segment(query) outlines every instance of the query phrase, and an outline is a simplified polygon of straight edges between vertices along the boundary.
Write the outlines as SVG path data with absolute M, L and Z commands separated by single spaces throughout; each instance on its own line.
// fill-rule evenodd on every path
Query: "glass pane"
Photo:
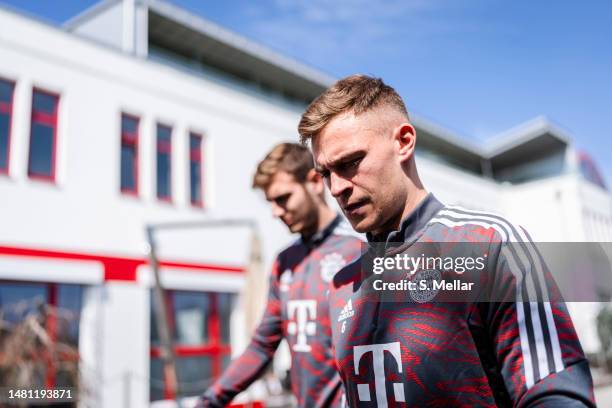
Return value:
M 190 192 L 191 202 L 197 203 L 201 201 L 201 168 L 200 163 L 190 162 Z
M 56 96 L 51 95 L 37 91 L 34 91 L 33 98 L 33 109 L 34 111 L 50 113 L 51 114 L 55 113 L 58 99 Z
M 157 157 L 157 191 L 158 197 L 162 198 L 166 198 L 170 197 L 171 182 L 170 161 L 170 155 L 166 153 L 162 153 L 158 152 Z
M 202 138 L 199 136 L 193 134 L 191 135 L 190 136 L 190 150 L 199 150 L 201 147 L 201 142 Z
M 43 305 L 47 303 L 47 286 L 43 284 L 9 283 L 0 283 L 0 308 L 2 312 L 2 318 L 6 321 L 12 324 L 20 322 L 29 314 L 34 313 Z
M 221 329 L 221 342 L 224 344 L 230 344 L 230 321 L 231 313 L 233 308 L 233 304 L 234 296 L 228 293 L 217 293 L 218 310 L 219 318 Z
M 173 292 L 173 312 L 175 327 L 174 334 L 174 338 L 177 345 L 200 345 L 208 342 L 208 326 L 209 304 L 209 298 L 208 294 L 200 292 Z
M 137 133 L 138 129 L 138 119 L 129 116 L 123 115 L 122 116 L 122 120 L 121 127 L 122 133 Z
M 211 358 L 202 356 L 203 357 L 178 357 L 176 360 L 178 380 L 180 384 L 179 386 L 182 396 L 191 396 L 200 394 L 204 392 L 212 382 Z
M 58 329 L 58 339 L 63 342 L 78 347 L 79 326 L 82 303 L 82 288 L 80 285 L 58 284 L 58 308 L 60 309 L 61 317 Z
M 29 168 L 29 174 L 38 175 L 51 176 L 52 172 L 52 163 L 54 131 L 53 127 L 37 123 L 32 123 L 32 132 L 30 145 Z
M 171 138 L 171 128 L 162 125 L 158 125 L 157 128 L 157 132 L 158 142 L 170 142 Z
M 134 146 L 122 144 L 121 149 L 121 190 L 135 190 L 136 186 L 135 164 L 136 158 L 136 150 Z
M 10 103 L 12 101 L 13 89 L 14 85 L 8 81 L 0 80 L 0 102 Z
M 232 359 L 230 353 L 226 353 L 228 354 L 224 354 L 222 358 L 222 370 L 225 370 L 230 364 Z
M 20 324 L 29 317 L 35 317 L 39 324 L 44 328 L 44 311 L 43 307 L 48 301 L 47 284 L 16 283 L 0 282 L 0 317 L 3 327 L 0 333 L 0 353 L 6 357 L 7 352 L 11 352 L 9 348 L 11 343 L 20 340 L 12 335 L 23 336 L 20 332 L 24 327 L 22 326 L 20 331 L 15 331 L 15 326 Z M 44 382 L 46 370 L 45 361 L 41 356 L 48 350 L 41 342 L 31 342 L 25 350 L 12 350 L 18 355 L 12 355 L 16 361 L 22 361 L 22 367 L 28 367 L 24 370 L 17 365 L 13 368 L 5 366 L 0 372 L 0 383 L 4 386 L 20 383 L 25 384 L 29 387 L 37 387 L 44 386 Z M 31 336 L 32 330 L 26 336 Z
M 8 146 L 9 138 L 9 130 L 10 124 L 8 115 L 0 113 L 0 169 L 6 169 L 8 162 L 9 144 Z
M 151 358 L 150 363 L 150 400 L 154 401 L 163 399 L 164 393 L 163 364 L 161 358 Z

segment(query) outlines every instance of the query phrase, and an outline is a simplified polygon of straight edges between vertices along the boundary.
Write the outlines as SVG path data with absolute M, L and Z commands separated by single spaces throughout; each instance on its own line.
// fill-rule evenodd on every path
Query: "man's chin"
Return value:
M 357 217 L 353 218 L 347 217 L 349 222 L 350 222 L 352 227 L 356 232 L 361 233 L 365 233 L 370 231 L 371 227 L 370 223 L 368 222 L 366 218 L 361 217 Z

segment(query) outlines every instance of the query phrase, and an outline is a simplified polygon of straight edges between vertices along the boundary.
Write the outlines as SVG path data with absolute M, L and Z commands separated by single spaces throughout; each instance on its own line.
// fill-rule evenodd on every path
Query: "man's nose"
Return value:
M 274 217 L 279 218 L 283 216 L 285 214 L 286 210 L 281 206 L 273 202 L 272 205 L 272 213 Z
M 332 172 L 329 179 L 329 188 L 332 195 L 336 198 L 342 195 L 345 191 L 349 189 L 351 185 L 350 181 Z

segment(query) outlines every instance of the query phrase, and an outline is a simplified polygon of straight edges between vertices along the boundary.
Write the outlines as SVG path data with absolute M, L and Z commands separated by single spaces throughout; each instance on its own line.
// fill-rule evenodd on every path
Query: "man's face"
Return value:
M 406 202 L 407 192 L 402 164 L 406 159 L 405 148 L 396 137 L 401 125 L 404 120 L 376 109 L 357 116 L 351 113 L 342 114 L 330 121 L 320 134 L 313 139 L 312 148 L 317 170 L 321 175 L 346 216 L 356 231 L 378 234 L 386 230 L 394 219 L 400 217 Z M 410 125 L 403 125 L 408 127 L 414 131 Z
M 284 171 L 279 171 L 274 175 L 270 184 L 264 191 L 267 200 L 271 203 L 273 215 L 282 220 L 292 233 L 299 233 L 304 234 L 313 232 L 312 229 L 316 229 L 317 215 L 317 210 L 314 193 L 307 188 L 307 183 L 300 183 L 290 174 Z

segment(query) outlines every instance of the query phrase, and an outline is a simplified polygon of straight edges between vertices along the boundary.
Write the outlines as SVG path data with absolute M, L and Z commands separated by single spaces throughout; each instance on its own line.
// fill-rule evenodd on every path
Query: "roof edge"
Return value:
M 124 0 L 103 0 L 99 2 L 94 4 L 75 16 L 72 17 L 62 24 L 60 27 L 65 30 L 70 32 L 74 30 L 82 24 L 97 16 L 106 10 L 110 7 L 122 2 Z
M 572 137 L 562 129 L 554 124 L 544 116 L 538 116 L 532 119 L 511 128 L 497 135 L 491 140 L 487 144 L 484 149 L 487 158 L 491 158 L 522 144 L 548 133 L 566 144 L 571 144 Z
M 335 78 L 292 58 L 283 55 L 265 46 L 250 40 L 243 36 L 220 26 L 213 22 L 182 8 L 163 0 L 147 0 L 142 2 L 151 10 L 175 21 L 203 34 L 228 45 L 239 51 L 256 58 L 260 59 L 312 82 L 326 88 L 336 81 Z
M 411 117 L 410 122 L 436 137 L 437 137 L 459 148 L 467 151 L 470 153 L 483 157 L 486 155 L 483 149 L 474 144 L 467 138 L 459 136 L 437 124 L 421 117 L 412 114 Z

